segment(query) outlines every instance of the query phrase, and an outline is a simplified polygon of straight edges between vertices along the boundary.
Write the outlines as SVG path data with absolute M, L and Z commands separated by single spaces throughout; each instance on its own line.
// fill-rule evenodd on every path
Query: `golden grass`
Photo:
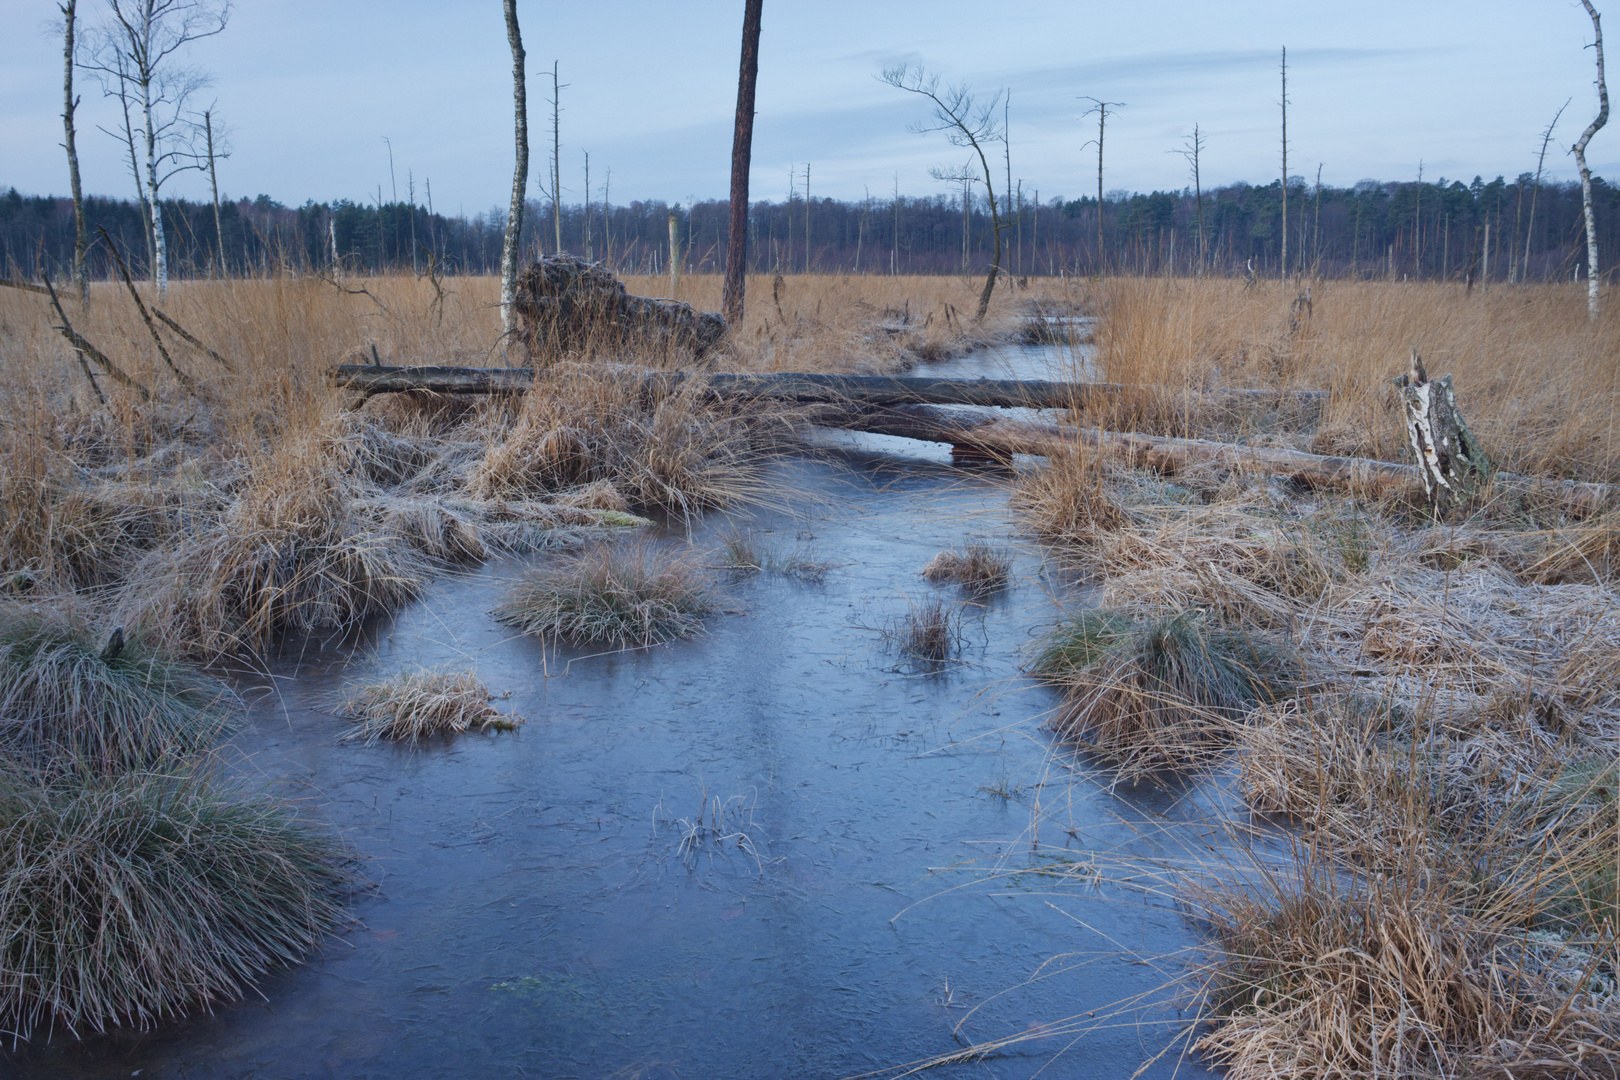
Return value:
M 766 496 L 759 468 L 793 441 L 802 424 L 796 410 L 731 407 L 704 401 L 700 384 L 651 398 L 599 361 L 638 357 L 543 358 L 541 383 L 522 400 L 446 401 L 414 394 L 375 399 L 360 410 L 324 380 L 327 367 L 341 361 L 479 366 L 522 363 L 501 335 L 493 278 L 449 279 L 441 297 L 430 282 L 405 275 L 331 282 L 287 275 L 252 280 L 175 282 L 162 309 L 229 361 L 229 368 L 188 344 L 171 346 L 187 381 L 178 381 L 156 353 L 126 296 L 97 285 L 88 311 L 68 304 L 73 325 L 154 395 L 149 402 L 103 378 L 92 388 L 58 334 L 41 296 L 0 289 L 0 359 L 9 373 L 0 398 L 9 422 L 0 428 L 0 592 L 38 597 L 72 594 L 178 650 L 202 655 L 263 650 L 279 633 L 345 630 L 411 599 L 442 564 L 579 542 L 583 529 L 642 524 L 627 511 L 653 507 L 684 515 Z M 753 280 L 750 314 L 714 365 L 745 370 L 894 370 L 924 352 L 949 353 L 1000 331 L 961 324 L 954 311 L 973 296 L 973 284 L 952 279 L 823 277 Z M 688 276 L 678 296 L 708 310 L 718 306 L 720 279 Z M 659 295 L 666 279 L 629 280 L 630 289 Z
M 523 722 L 520 716 L 500 713 L 490 705 L 493 695 L 475 672 L 449 667 L 401 671 L 385 679 L 351 685 L 345 692 L 340 711 L 355 724 L 339 741 L 361 741 L 371 746 L 384 738 L 414 745 L 436 736 L 451 736 L 473 730 L 513 730 Z
M 954 549 L 940 552 L 924 566 L 921 575 L 932 583 L 957 583 L 970 595 L 982 595 L 1006 588 L 1011 583 L 1012 559 L 1008 552 L 980 541 L 969 541 L 959 550 Z
M 1295 332 L 1288 327 L 1294 285 L 1267 281 L 1248 288 L 1239 280 L 1115 278 L 1090 286 L 1086 300 L 1099 317 L 1096 332 L 1096 369 L 1102 378 L 1149 388 L 1236 387 L 1326 389 L 1332 394 L 1322 425 L 1303 444 L 1315 452 L 1400 460 L 1406 443 L 1389 381 L 1405 368 L 1411 347 L 1419 348 L 1432 375 L 1453 374 L 1467 422 L 1500 468 L 1531 475 L 1620 482 L 1620 441 L 1615 438 L 1620 402 L 1620 311 L 1610 302 L 1597 322 L 1586 319 L 1584 293 L 1566 286 L 1536 285 L 1465 292 L 1460 284 L 1313 282 L 1313 315 Z M 1173 397 L 1146 392 L 1134 414 L 1111 426 L 1179 433 L 1205 431 L 1203 419 L 1176 410 Z

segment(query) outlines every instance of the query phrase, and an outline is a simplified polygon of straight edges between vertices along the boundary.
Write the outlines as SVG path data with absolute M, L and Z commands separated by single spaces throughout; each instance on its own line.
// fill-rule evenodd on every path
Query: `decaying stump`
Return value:
M 1457 504 L 1476 483 L 1485 479 L 1491 470 L 1489 460 L 1469 430 L 1457 406 L 1450 375 L 1433 380 L 1428 378 L 1417 349 L 1413 348 L 1411 354 L 1411 371 L 1394 380 L 1401 393 L 1404 410 L 1406 432 L 1416 457 L 1418 470 L 1431 503 L 1437 510 Z
M 721 314 L 698 312 L 687 303 L 630 295 L 623 284 L 603 267 L 567 254 L 542 256 L 520 275 L 514 307 L 520 319 L 518 335 L 531 357 L 541 358 L 592 348 L 613 351 L 632 349 L 665 355 L 674 350 L 688 351 L 700 359 L 719 345 L 729 330 Z

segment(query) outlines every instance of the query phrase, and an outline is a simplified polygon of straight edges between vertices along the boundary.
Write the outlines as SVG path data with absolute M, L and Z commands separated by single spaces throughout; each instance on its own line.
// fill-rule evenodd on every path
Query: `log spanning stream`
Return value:
M 259 995 L 149 1034 L 51 1042 L 0 1062 L 0 1073 L 34 1078 L 537 1077 L 748 1078 L 857 1076 L 1010 1035 L 1029 1037 L 986 1059 L 942 1067 L 930 1076 L 1027 1077 L 1125 1077 L 1186 1022 L 1168 1005 L 1108 1021 L 1084 1039 L 1042 1037 L 1043 1025 L 1096 1013 L 1161 986 L 1176 963 L 1140 964 L 1188 948 L 1195 934 L 1172 902 L 1094 880 L 1087 868 L 1097 851 L 1160 853 L 1166 823 L 1183 833 L 1203 822 L 1195 803 L 1151 789 L 1108 793 L 1105 773 L 1053 746 L 1037 725 L 1055 698 L 1020 673 L 1028 645 L 1059 614 L 1051 597 L 1069 590 L 1031 551 L 1019 551 L 1014 587 L 965 611 L 961 660 L 934 674 L 911 669 L 887 649 L 878 630 L 919 601 L 961 596 L 917 576 L 933 554 L 975 535 L 1017 551 L 1002 466 L 952 467 L 944 447 L 840 435 L 844 448 L 772 466 L 785 508 L 702 521 L 690 539 L 713 551 L 731 528 L 748 528 L 761 546 L 829 564 L 821 583 L 768 573 L 722 580 L 727 600 L 701 637 L 658 648 L 606 655 L 548 649 L 497 624 L 487 613 L 526 560 L 497 562 L 439 581 L 419 603 L 347 645 L 289 642 L 266 674 L 242 676 L 250 723 L 229 745 L 237 769 L 299 799 L 353 841 L 374 884 L 353 899 L 354 925 L 307 963 L 262 981 Z M 345 681 L 446 662 L 469 663 L 527 724 L 515 733 L 463 737 L 415 751 L 339 743 L 333 700 Z M 1208 1075 L 1172 1052 L 1144 1075 L 1160 1078 Z M 671 526 L 657 542 L 685 543 L 686 531 Z

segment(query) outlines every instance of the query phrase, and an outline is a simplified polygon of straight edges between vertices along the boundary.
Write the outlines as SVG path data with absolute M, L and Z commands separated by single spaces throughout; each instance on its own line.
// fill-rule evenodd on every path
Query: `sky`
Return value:
M 1012 178 L 1028 194 L 1075 196 L 1096 190 L 1096 120 L 1086 96 L 1125 103 L 1110 113 L 1105 142 L 1105 190 L 1181 189 L 1192 181 L 1179 150 L 1198 124 L 1207 141 L 1200 165 L 1204 186 L 1271 180 L 1280 172 L 1279 49 L 1289 49 L 1289 173 L 1340 186 L 1363 180 L 1459 179 L 1534 171 L 1542 131 L 1569 98 L 1546 159 L 1554 179 L 1576 177 L 1570 146 L 1596 113 L 1590 22 L 1578 0 L 1362 0 L 1347 2 L 1064 0 L 765 0 L 750 197 L 782 199 L 810 166 L 811 195 L 849 199 L 945 192 L 929 169 L 960 166 L 966 157 L 940 136 L 911 130 L 929 117 L 922 102 L 877 80 L 885 66 L 913 63 L 984 94 L 1007 91 Z M 513 165 L 511 62 L 500 0 L 238 0 L 224 33 L 191 46 L 183 61 L 213 76 L 197 106 L 212 104 L 230 128 L 231 157 L 220 164 L 220 187 L 230 196 L 268 195 L 282 203 L 406 196 L 410 183 L 441 212 L 474 214 L 507 204 Z M 551 62 L 560 65 L 563 201 L 585 199 L 584 154 L 589 153 L 591 201 L 726 197 L 743 0 L 517 0 L 527 57 L 533 178 L 549 175 Z M 65 194 L 68 187 L 62 144 L 62 56 L 53 0 L 0 0 L 0 189 Z M 122 197 L 134 193 L 125 150 L 96 126 L 114 127 L 118 113 L 87 74 L 80 73 L 79 145 L 85 191 Z M 1589 147 L 1594 173 L 1620 174 L 1620 116 Z M 206 196 L 206 178 L 191 172 L 170 180 L 167 195 Z M 103 19 L 105 0 L 80 0 L 81 23 Z

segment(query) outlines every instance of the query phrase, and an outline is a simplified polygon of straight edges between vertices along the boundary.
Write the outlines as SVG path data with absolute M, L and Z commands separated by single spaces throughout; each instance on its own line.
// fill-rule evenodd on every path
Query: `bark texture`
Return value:
M 745 0 L 745 7 L 731 169 L 729 208 L 730 214 L 726 273 L 723 295 L 723 315 L 730 324 L 740 325 L 744 315 L 747 264 L 748 194 L 762 8 L 762 0 Z
M 1468 428 L 1456 403 L 1450 375 L 1434 380 L 1428 378 L 1417 349 L 1412 349 L 1410 373 L 1395 379 L 1403 401 L 1406 433 L 1418 463 L 1417 468 L 1427 495 L 1437 510 L 1459 503 L 1479 482 L 1489 477 L 1490 462 Z
M 64 146 L 68 160 L 75 225 L 73 275 L 82 305 L 87 306 L 89 300 L 88 273 L 86 258 L 88 239 L 76 142 L 75 116 L 78 100 L 73 93 L 73 75 L 75 64 L 76 0 L 67 0 L 58 7 L 64 18 Z
M 525 56 L 516 9 L 516 0 L 503 0 L 509 44 L 513 59 L 513 90 L 516 158 L 510 204 L 503 240 L 501 271 L 501 303 L 503 330 L 510 332 L 517 328 L 516 298 L 519 250 L 529 165 L 529 146 L 527 125 Z
M 1597 75 L 1596 80 L 1600 103 L 1599 114 L 1583 132 L 1573 148 L 1582 184 L 1583 210 L 1587 247 L 1588 269 L 1588 300 L 1589 318 L 1596 319 L 1599 313 L 1599 286 L 1600 274 L 1595 222 L 1591 190 L 1591 177 L 1584 153 L 1590 140 L 1606 123 L 1609 113 L 1609 102 L 1605 80 L 1603 47 L 1599 15 L 1590 0 L 1581 0 L 1594 27 Z
M 1114 384 L 1029 380 L 835 375 L 818 373 L 692 373 L 677 371 L 646 372 L 626 367 L 625 373 L 639 377 L 648 388 L 672 388 L 691 378 L 702 378 L 708 393 L 717 398 L 752 397 L 806 404 L 830 404 L 854 407 L 902 407 L 916 404 L 1069 409 L 1083 411 L 1131 400 L 1141 388 Z M 388 367 L 372 365 L 340 365 L 330 371 L 334 383 L 370 394 L 415 391 L 449 394 L 521 392 L 529 387 L 535 371 L 530 368 Z M 1210 392 L 1207 397 L 1216 401 L 1265 407 L 1292 404 L 1318 407 L 1328 397 L 1325 391 L 1273 391 L 1236 389 Z
M 519 322 L 518 335 L 532 357 L 549 357 L 588 349 L 609 350 L 647 350 L 661 356 L 686 350 L 699 360 L 723 343 L 729 326 L 720 314 L 698 312 L 687 303 L 629 295 L 623 284 L 606 269 L 571 255 L 544 256 L 523 272 L 517 285 L 514 307 Z

